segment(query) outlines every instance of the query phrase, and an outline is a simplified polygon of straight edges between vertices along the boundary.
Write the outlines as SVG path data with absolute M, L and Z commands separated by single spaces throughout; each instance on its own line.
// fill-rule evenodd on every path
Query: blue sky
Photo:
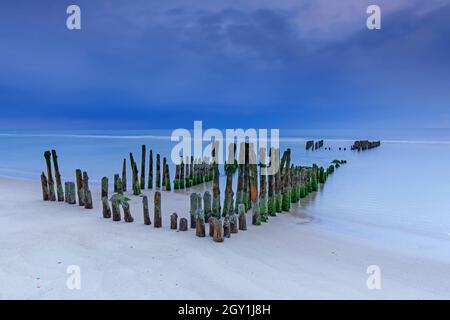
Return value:
M 382 0 L 376 1 L 354 0 L 279 0 L 166 1 L 76 0 L 70 2 L 45 0 L 3 1 L 0 6 L 0 125 L 7 129 L 40 128 L 105 128 L 138 129 L 192 127 L 192 120 L 203 120 L 205 127 L 333 128 L 436 127 L 450 127 L 450 0 Z M 372 32 L 366 28 L 366 9 L 369 4 L 378 4 L 382 10 L 382 30 Z M 80 6 L 82 11 L 82 31 L 66 30 L 66 7 L 72 3 Z

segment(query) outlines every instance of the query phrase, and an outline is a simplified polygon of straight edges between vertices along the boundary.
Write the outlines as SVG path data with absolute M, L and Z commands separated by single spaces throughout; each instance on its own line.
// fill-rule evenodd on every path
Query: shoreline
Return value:
M 92 187 L 95 209 L 87 210 L 75 205 L 41 201 L 41 190 L 38 182 L 0 178 L 0 193 L 5 200 L 0 205 L 0 223 L 4 229 L 0 235 L 0 271 L 0 299 L 249 299 L 450 299 L 450 287 L 447 264 L 439 260 L 397 251 L 355 235 L 337 232 L 316 218 L 306 222 L 295 213 L 281 214 L 259 227 L 248 224 L 249 228 L 218 244 L 208 237 L 199 239 L 192 228 L 183 233 L 169 229 L 169 214 L 177 211 L 179 218 L 188 217 L 189 199 L 187 192 L 162 192 L 163 229 L 143 225 L 142 209 L 139 197 L 131 196 L 131 212 L 135 220 L 132 224 L 102 219 L 99 187 Z M 69 290 L 66 286 L 67 275 L 66 268 L 70 265 L 80 265 L 82 280 L 81 290 Z M 382 276 L 382 290 L 367 290 L 367 266 L 380 265 Z M 150 215 L 153 223 L 153 192 L 145 191 L 150 201 Z

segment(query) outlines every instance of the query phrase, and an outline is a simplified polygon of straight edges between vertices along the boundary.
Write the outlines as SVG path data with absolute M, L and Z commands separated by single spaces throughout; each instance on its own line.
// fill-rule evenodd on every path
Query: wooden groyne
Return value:
M 371 149 L 379 147 L 381 145 L 381 141 L 375 141 L 363 140 L 359 140 L 354 142 L 351 148 L 351 150 L 355 150 L 362 151 Z

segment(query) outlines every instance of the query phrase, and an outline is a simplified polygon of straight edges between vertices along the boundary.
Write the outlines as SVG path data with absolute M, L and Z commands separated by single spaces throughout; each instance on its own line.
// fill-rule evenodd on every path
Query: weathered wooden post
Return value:
M 222 242 L 224 241 L 223 232 L 222 220 L 221 219 L 213 218 L 212 217 L 214 226 L 213 240 L 216 242 Z
M 238 233 L 238 228 L 237 217 L 235 213 L 233 212 L 229 217 L 230 230 L 231 231 L 229 232 L 233 234 Z
M 271 148 L 269 152 L 269 156 L 270 160 L 269 166 L 271 169 L 271 173 L 268 177 L 268 200 L 267 211 L 268 215 L 272 216 L 276 216 L 276 211 L 274 197 L 274 189 L 275 177 L 274 173 L 275 173 L 277 169 L 276 167 L 277 163 L 275 158 L 276 156 L 275 149 Z
M 181 218 L 180 221 L 180 225 L 179 230 L 182 231 L 187 231 L 188 229 L 188 222 L 186 218 Z
M 118 191 L 118 186 L 119 174 L 115 174 L 114 177 L 114 192 L 117 193 Z
M 267 175 L 266 156 L 266 149 L 264 148 L 260 148 L 260 188 L 259 199 L 260 217 L 260 221 L 265 222 L 269 221 L 268 220 L 268 216 L 267 197 L 267 188 L 266 179 Z
M 56 201 L 55 191 L 54 188 L 54 184 L 52 175 L 51 160 L 51 152 L 49 151 L 45 151 L 44 156 L 46 161 L 47 171 L 47 176 L 49 195 L 49 200 L 52 201 Z
M 225 216 L 224 218 L 223 227 L 223 234 L 225 238 L 229 238 L 231 237 L 231 233 L 230 226 L 229 216 Z
M 130 209 L 129 203 L 126 201 L 122 201 L 122 206 L 124 213 L 124 221 L 127 223 L 132 223 L 134 220 L 131 214 Z
M 146 146 L 144 145 L 142 145 L 142 152 L 141 167 L 141 171 L 140 186 L 141 190 L 144 190 L 145 188 L 145 176 L 146 158 Z
M 68 187 L 67 195 L 67 203 L 73 205 L 71 204 L 76 204 L 75 187 L 75 183 L 73 182 L 67 182 L 67 189 Z
M 233 188 L 232 190 L 233 184 L 234 162 L 234 144 L 229 144 L 228 149 L 228 157 L 227 161 L 225 165 L 226 177 L 227 177 L 226 182 L 225 194 L 223 210 L 222 215 L 224 217 L 235 211 L 233 206 L 234 202 L 233 196 L 234 198 Z M 216 183 L 216 178 L 215 181 Z
M 127 190 L 127 182 L 126 165 L 126 159 L 123 159 L 122 174 L 122 188 L 125 193 Z
M 209 226 L 209 236 L 212 237 L 214 236 L 214 219 L 216 219 L 212 216 L 211 215 L 207 221 Z
M 119 177 L 117 180 L 117 193 L 123 195 L 123 188 L 122 181 Z
M 53 149 L 51 152 L 55 171 L 56 188 L 57 192 L 57 197 L 59 202 L 63 202 L 64 200 L 64 193 L 61 181 L 61 175 L 59 169 L 57 158 L 56 150 Z
M 199 237 L 205 237 L 205 227 L 204 214 L 202 209 L 197 209 L 196 216 L 196 236 Z
M 82 182 L 82 173 L 80 169 L 76 169 L 76 174 L 75 172 L 76 177 L 77 191 L 78 196 L 78 200 L 79 206 L 84 206 L 84 198 Z
M 167 165 L 167 161 L 166 157 L 163 157 L 162 174 L 162 189 L 165 190 L 166 190 L 167 180 L 166 182 L 167 176 L 167 171 L 166 173 Z
M 239 230 L 245 231 L 246 229 L 247 231 L 246 216 L 245 205 L 243 204 L 239 204 L 238 208 L 239 218 Z
M 221 214 L 220 195 L 220 190 L 219 177 L 220 175 L 219 170 L 219 166 L 215 161 L 213 164 L 214 168 L 213 187 L 212 213 L 215 218 L 220 218 Z
M 49 201 L 49 195 L 48 184 L 47 179 L 43 171 L 41 174 L 41 182 L 42 190 L 43 200 L 45 201 Z
M 152 150 L 150 150 L 149 159 L 149 168 L 148 185 L 148 189 L 152 189 L 153 187 L 153 154 Z
M 156 178 L 155 185 L 156 183 L 156 188 L 159 189 L 161 188 L 161 177 L 160 160 L 160 154 L 157 154 L 156 157 Z
M 177 222 L 178 217 L 177 213 L 172 213 L 170 217 L 171 224 L 170 222 L 171 228 L 173 230 L 177 230 L 178 226 L 178 220 Z
M 186 170 L 185 177 L 185 186 L 186 188 L 190 188 L 191 187 L 190 174 L 189 167 L 190 169 L 189 160 L 190 159 L 187 155 L 186 159 L 185 172 Z
M 108 197 L 108 179 L 107 177 L 103 177 L 101 181 L 101 195 L 102 199 L 104 197 Z
M 117 197 L 113 196 L 112 196 L 110 200 L 111 201 L 112 211 L 112 215 L 113 221 L 121 221 L 120 205 L 120 201 Z
M 174 184 L 174 190 L 178 190 L 180 186 L 180 165 L 176 165 L 175 175 Z
M 103 218 L 107 219 L 111 218 L 111 210 L 109 205 L 108 198 L 107 196 L 103 196 L 102 199 L 102 205 L 103 209 L 102 212 Z
M 161 193 L 158 191 L 156 191 L 154 197 L 154 227 L 156 228 L 160 228 L 162 227 L 162 223 L 161 204 Z
M 249 143 L 245 143 L 245 153 L 244 174 L 244 179 L 243 198 L 243 202 L 245 205 L 245 209 L 246 211 L 250 209 L 251 208 L 250 187 L 250 175 L 249 171 L 250 167 L 249 162 Z
M 132 183 L 133 195 L 135 195 L 136 196 L 141 194 L 141 190 L 140 185 L 138 178 L 138 171 L 136 162 L 135 162 L 132 154 L 130 151 L 130 161 L 132 172 Z
M 69 191 L 68 182 L 65 182 L 64 189 L 64 194 L 65 202 L 68 203 L 68 193 Z M 42 184 L 42 180 L 41 178 L 41 182 Z
M 192 193 L 190 196 L 190 228 L 195 228 L 196 220 L 195 215 L 197 211 L 198 207 L 198 202 L 197 197 L 199 196 L 195 193 Z
M 180 189 L 184 189 L 185 187 L 185 176 L 184 165 L 183 158 L 181 158 L 180 171 L 179 188 Z
M 148 197 L 144 195 L 142 198 L 143 200 L 143 210 L 144 224 L 147 225 L 151 225 L 151 221 L 149 213 L 149 210 Z
M 85 209 L 92 209 L 93 207 L 92 197 L 91 192 L 89 188 L 89 178 L 87 172 L 83 172 L 83 184 L 84 204 Z
M 166 165 L 166 181 L 165 190 L 167 191 L 171 191 L 171 182 L 170 177 L 169 166 L 167 162 Z
M 204 195 L 203 196 L 203 205 L 205 217 L 205 221 L 209 221 L 209 219 L 212 214 L 212 208 L 211 195 L 209 191 L 205 191 Z

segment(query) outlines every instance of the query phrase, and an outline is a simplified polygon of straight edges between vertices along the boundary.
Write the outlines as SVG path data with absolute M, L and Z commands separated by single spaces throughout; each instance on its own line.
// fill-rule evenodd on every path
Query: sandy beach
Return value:
M 133 224 L 102 219 L 99 188 L 92 188 L 94 199 L 94 209 L 90 210 L 64 203 L 42 201 L 39 182 L 0 178 L 0 223 L 2 230 L 0 234 L 0 299 L 238 299 L 407 299 L 450 298 L 450 290 L 448 264 L 437 258 L 402 252 L 378 244 L 372 241 L 334 231 L 317 220 L 308 219 L 307 213 L 296 210 L 271 219 L 269 223 L 257 227 L 250 224 L 250 214 L 248 231 L 241 232 L 222 243 L 214 243 L 211 238 L 197 238 L 193 229 L 186 232 L 172 231 L 169 227 L 169 215 L 176 211 L 180 217 L 188 217 L 189 198 L 186 192 L 162 193 L 163 228 L 159 229 L 143 224 L 141 198 L 131 196 L 131 211 L 135 219 Z M 381 266 L 381 290 L 368 290 L 366 268 L 372 264 Z M 81 271 L 81 290 L 68 290 L 67 285 L 67 266 L 78 265 Z M 153 220 L 153 201 L 150 200 L 150 212 Z M 153 199 L 153 192 L 145 191 L 149 198 Z

